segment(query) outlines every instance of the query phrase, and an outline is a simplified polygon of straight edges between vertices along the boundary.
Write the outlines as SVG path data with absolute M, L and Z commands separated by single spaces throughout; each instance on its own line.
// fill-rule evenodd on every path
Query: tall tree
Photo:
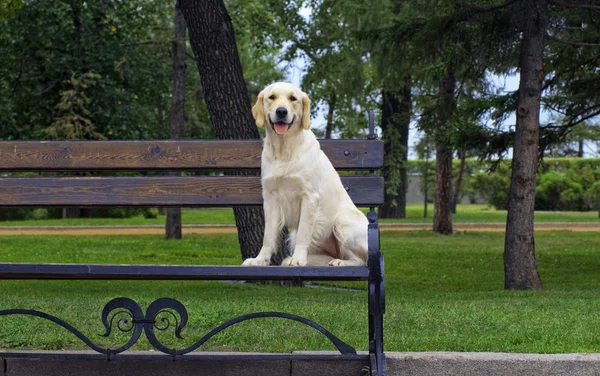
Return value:
M 170 128 L 171 138 L 176 140 L 184 138 L 185 120 L 185 103 L 186 61 L 186 44 L 185 40 L 186 32 L 185 20 L 181 11 L 180 0 L 177 0 L 175 5 L 174 28 L 175 39 L 173 43 L 173 75 L 172 84 L 173 88 L 171 106 L 171 113 Z M 167 211 L 165 229 L 165 237 L 168 239 L 181 239 L 182 235 L 182 231 L 181 208 L 168 208 Z M 179 173 L 171 173 L 175 176 Z
M 535 254 L 534 231 L 534 213 L 535 191 L 540 126 L 539 119 L 541 96 L 544 75 L 543 64 L 546 30 L 549 15 L 546 0 L 520 0 L 522 42 L 521 46 L 519 96 L 517 104 L 517 119 L 515 132 L 510 190 L 504 252 L 505 289 L 542 289 L 542 283 L 538 272 Z
M 223 0 L 209 0 L 198 2 L 191 0 L 180 0 L 181 8 L 188 27 L 190 42 L 195 55 L 204 93 L 204 97 L 216 137 L 220 139 L 259 139 L 259 134 L 251 113 L 251 107 L 239 57 L 233 26 Z M 262 208 L 254 207 L 235 207 L 234 211 L 239 240 L 243 259 L 256 256 L 261 249 L 264 227 L 264 214 Z M 282 256 L 280 251 L 278 258 Z
M 406 43 L 397 43 L 394 53 L 390 56 L 391 46 L 383 45 L 376 40 L 371 40 L 371 53 L 375 62 L 379 85 L 383 88 L 382 93 L 382 106 L 381 125 L 386 153 L 384 166 L 382 171 L 386 182 L 384 202 L 379 209 L 380 218 L 406 218 L 406 197 L 408 185 L 408 177 L 407 170 L 410 123 L 413 111 L 412 82 L 410 65 L 394 63 L 389 59 L 398 59 L 410 46 Z M 386 14 L 382 15 L 382 20 L 389 22 L 397 17 L 405 5 L 403 0 L 391 0 L 384 4 Z

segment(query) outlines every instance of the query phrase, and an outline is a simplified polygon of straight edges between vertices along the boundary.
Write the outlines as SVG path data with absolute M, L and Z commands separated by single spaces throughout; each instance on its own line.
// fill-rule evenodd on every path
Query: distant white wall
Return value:
M 420 182 L 421 178 L 420 174 L 414 173 L 408 175 L 409 183 L 407 193 L 407 203 L 424 203 L 424 196 L 420 190 Z M 463 204 L 468 204 L 472 203 L 469 199 L 469 197 L 465 195 L 462 199 L 460 203 Z M 487 203 L 482 198 L 477 198 L 475 203 Z M 433 197 L 429 197 L 429 200 L 432 201 Z

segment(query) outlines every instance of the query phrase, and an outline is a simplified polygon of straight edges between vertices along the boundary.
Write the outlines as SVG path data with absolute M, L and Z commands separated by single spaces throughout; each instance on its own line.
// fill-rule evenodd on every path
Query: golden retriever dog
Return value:
M 285 225 L 290 229 L 288 242 L 292 255 L 283 261 L 282 266 L 357 266 L 366 265 L 368 249 L 367 240 L 368 219 L 353 203 L 333 166 L 321 149 L 319 143 L 310 128 L 310 98 L 293 84 L 277 82 L 261 91 L 252 111 L 258 127 L 267 126 L 262 155 L 261 177 L 265 219 L 265 229 L 262 249 L 256 258 L 245 259 L 243 266 L 269 266 L 272 255 L 278 250 L 280 233 Z

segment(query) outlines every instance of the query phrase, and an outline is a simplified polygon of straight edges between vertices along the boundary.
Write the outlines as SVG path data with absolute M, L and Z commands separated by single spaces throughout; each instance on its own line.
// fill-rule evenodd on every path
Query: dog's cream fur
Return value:
M 257 257 L 245 260 L 243 265 L 252 266 L 269 265 L 272 256 L 278 248 L 278 240 L 284 225 L 290 229 L 289 244 L 294 253 L 283 261 L 284 266 L 326 265 L 337 266 L 356 266 L 365 265 L 367 260 L 367 235 L 368 221 L 364 214 L 356 208 L 343 186 L 337 173 L 325 154 L 321 151 L 319 143 L 310 129 L 310 98 L 293 84 L 278 82 L 267 87 L 260 93 L 252 111 L 258 127 L 266 126 L 261 170 L 265 219 L 265 229 L 262 249 Z M 281 135 L 276 133 L 273 124 L 277 122 L 276 109 L 284 107 L 289 112 L 283 123 L 288 124 L 287 134 Z

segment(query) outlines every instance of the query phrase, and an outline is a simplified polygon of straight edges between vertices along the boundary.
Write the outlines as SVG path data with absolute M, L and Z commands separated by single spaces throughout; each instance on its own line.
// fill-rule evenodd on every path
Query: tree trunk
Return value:
M 454 192 L 454 196 L 452 204 L 452 214 L 456 214 L 456 208 L 461 199 L 461 190 L 462 180 L 463 180 L 466 161 L 466 152 L 463 150 L 459 151 L 460 163 L 457 177 Z
M 451 187 L 452 177 L 452 150 L 440 143 L 436 145 L 436 170 L 435 187 L 434 208 L 433 231 L 443 234 L 452 234 L 453 232 L 451 203 L 452 205 L 452 191 Z
M 538 271 L 535 254 L 534 231 L 534 209 L 536 176 L 539 148 L 539 122 L 540 100 L 544 74 L 543 69 L 544 36 L 546 31 L 547 15 L 547 4 L 542 0 L 521 0 L 521 30 L 523 35 L 520 58 L 520 80 L 512 168 L 504 251 L 505 289 L 542 289 L 542 284 Z
M 438 142 L 436 146 L 436 172 L 435 187 L 434 208 L 433 231 L 444 234 L 453 234 L 452 215 L 452 150 L 442 143 Z M 446 75 L 440 83 L 439 95 L 438 119 L 440 128 L 446 126 L 446 123 L 451 120 L 456 109 L 456 103 L 454 95 L 456 83 L 453 71 L 449 69 Z
M 333 118 L 336 102 L 336 94 L 334 89 L 331 93 L 328 104 L 328 108 L 327 121 L 325 132 L 325 139 L 331 139 L 331 136 L 333 128 Z
M 83 5 L 81 0 L 69 0 L 69 4 L 71 9 L 71 15 L 76 33 L 77 37 L 77 50 L 76 52 L 79 59 L 80 65 L 78 68 L 80 69 L 80 73 L 86 73 L 86 65 L 85 52 L 84 45 L 85 47 L 84 34 L 84 28 L 82 20 L 82 12 L 81 12 Z
M 582 158 L 584 157 L 584 140 L 582 139 L 578 141 L 578 150 L 577 157 Z
M 185 37 L 186 31 L 185 20 L 181 11 L 180 1 L 178 0 L 175 6 L 176 10 L 174 20 L 175 41 L 173 43 L 173 88 L 171 108 L 170 130 L 172 139 L 181 139 L 184 137 L 185 115 L 185 88 L 186 72 Z M 181 239 L 182 235 L 181 208 L 168 208 L 166 217 L 165 234 L 166 239 Z M 179 175 L 177 172 L 169 174 L 174 175 Z
M 407 78 L 403 89 L 397 92 L 382 90 L 382 113 L 381 126 L 383 133 L 385 156 L 386 160 L 384 164 L 383 174 L 387 185 L 384 200 L 384 204 L 380 206 L 379 211 L 380 218 L 406 218 L 406 194 L 408 185 L 407 170 L 408 143 L 410 119 L 412 107 L 411 86 L 411 79 Z
M 232 22 L 222 0 L 180 0 L 183 14 L 187 24 L 190 42 L 195 55 L 203 89 L 205 100 L 217 139 L 260 139 L 259 134 L 251 113 L 251 107 L 239 57 L 237 50 Z M 264 216 L 263 209 L 259 207 L 236 207 L 234 211 L 241 250 L 242 258 L 256 257 L 261 248 L 264 229 Z M 244 173 L 256 175 L 258 173 L 248 171 Z M 281 254 L 275 259 L 281 259 Z M 283 246 L 280 251 L 285 252 Z

